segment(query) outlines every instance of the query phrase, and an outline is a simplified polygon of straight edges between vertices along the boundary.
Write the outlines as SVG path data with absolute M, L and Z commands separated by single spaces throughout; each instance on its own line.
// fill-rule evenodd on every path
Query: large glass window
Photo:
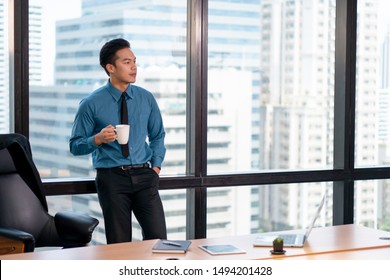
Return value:
M 354 204 L 355 208 L 355 223 L 364 226 L 386 230 L 390 230 L 390 180 L 368 180 L 366 181 L 359 181 L 355 183 L 355 200 Z
M 259 178 L 264 178 L 268 172 L 279 172 L 295 178 L 291 171 L 329 169 L 330 178 L 338 172 L 333 172 L 335 53 L 335 18 L 336 0 L 289 1 L 257 0 L 238 0 L 232 1 L 208 0 L 207 109 L 207 170 L 200 170 L 200 177 L 225 173 L 258 173 Z M 76 157 L 69 153 L 68 142 L 71 126 L 80 100 L 108 80 L 98 61 L 99 50 L 105 41 L 117 37 L 124 37 L 130 41 L 138 62 L 137 84 L 150 90 L 155 96 L 161 109 L 167 134 L 166 140 L 167 154 L 161 175 L 184 175 L 188 164 L 186 153 L 187 77 L 187 1 L 70 0 L 66 1 L 29 0 L 29 38 L 30 116 L 29 133 L 34 159 L 43 178 L 94 177 L 90 156 Z M 386 165 L 390 162 L 388 148 L 389 113 L 388 74 L 388 28 L 386 0 L 358 0 L 356 76 L 355 167 Z M 213 236 L 304 227 L 306 214 L 303 203 L 312 203 L 304 197 L 310 197 L 327 186 L 327 196 L 333 196 L 328 183 L 273 185 L 257 186 L 219 188 L 209 188 L 208 193 L 208 206 L 207 233 Z M 388 210 L 379 211 L 386 192 L 378 193 L 384 183 L 373 181 L 363 181 L 355 184 L 355 222 L 375 227 L 385 223 Z M 184 199 L 185 191 L 173 190 L 162 194 L 167 214 L 169 237 L 184 238 L 186 208 Z M 11 125 L 8 73 L 4 70 L 4 94 L 0 93 L 0 132 L 8 132 Z M 274 213 L 288 212 L 295 206 L 301 219 L 298 224 L 292 220 L 292 214 L 284 220 L 272 214 L 282 204 L 284 208 Z M 7 1 L 0 1 L 4 21 L 0 25 L 6 25 Z M 239 216 L 244 226 L 240 230 L 233 220 Z M 247 207 L 236 207 L 237 202 L 249 200 Z M 0 38 L 7 38 L 8 27 L 0 31 Z M 201 185 L 208 180 L 199 179 L 191 182 Z M 4 69 L 8 68 L 8 57 L 5 51 Z M 211 183 L 217 186 L 224 180 L 216 180 Z M 356 175 L 344 172 L 346 179 Z M 7 40 L 3 40 L 3 46 L 7 50 Z M 95 196 L 85 196 L 93 202 Z M 199 109 L 196 104 L 190 109 Z M 197 134 L 196 142 L 202 138 Z M 182 181 L 183 189 L 187 181 Z
M 335 1 L 329 1 L 285 1 L 255 1 L 251 0 L 233 1 L 209 0 L 208 87 L 208 173 L 246 171 L 304 169 L 321 169 L 333 167 L 333 129 L 335 17 Z
M 164 1 L 152 2 L 113 0 L 99 1 L 82 0 L 60 1 L 30 0 L 29 14 L 30 18 L 29 28 L 30 40 L 30 137 L 35 161 L 39 170 L 44 178 L 57 177 L 93 177 L 94 173 L 90 155 L 75 157 L 69 153 L 69 139 L 73 120 L 80 100 L 107 82 L 108 77 L 99 64 L 99 51 L 103 44 L 110 39 L 121 37 L 128 39 L 137 58 L 138 72 L 136 84 L 150 90 L 155 96 L 162 112 L 166 133 L 167 153 L 161 175 L 185 173 L 186 126 L 186 20 L 187 14 L 186 1 Z
M 378 218 L 373 223 L 362 223 L 363 225 L 381 229 L 385 230 L 390 232 L 390 180 L 381 180 L 375 183 L 377 188 L 373 193 L 370 199 L 365 199 L 360 201 L 362 205 L 367 204 L 372 204 L 369 202 L 375 201 L 375 197 L 378 197 L 378 201 L 377 206 L 373 210 L 369 209 L 366 209 L 366 212 L 374 211 L 376 215 L 373 216 Z M 363 206 L 357 205 L 356 210 Z
M 294 229 L 305 229 L 312 220 L 320 203 L 323 196 L 325 196 L 325 203 L 323 207 L 319 218 L 316 222 L 316 226 L 328 226 L 332 225 L 332 217 L 333 213 L 332 208 L 332 183 L 309 183 L 305 184 L 295 184 L 260 186 L 242 186 L 230 188 L 212 188 L 208 190 L 208 198 L 207 203 L 208 207 L 207 214 L 208 219 L 207 232 L 207 237 L 217 237 L 243 235 L 264 232 Z
M 390 55 L 390 20 L 387 12 L 390 4 L 388 0 L 358 0 L 358 7 L 357 35 L 356 52 L 356 85 L 355 154 L 355 167 L 381 166 L 390 164 Z M 388 180 L 378 181 L 360 181 L 355 183 L 355 222 L 370 227 L 388 228 L 389 210 L 386 206 L 388 198 Z
M 357 40 L 356 79 L 356 96 L 355 163 L 355 167 L 363 167 L 381 165 L 389 165 L 390 161 L 390 19 L 388 15 L 389 1 L 383 0 L 358 0 Z
M 95 173 L 90 155 L 76 157 L 70 154 L 68 142 L 74 117 L 80 101 L 94 90 L 107 82 L 108 77 L 99 64 L 99 50 L 107 40 L 121 37 L 128 40 L 137 59 L 138 72 L 136 85 L 142 86 L 153 93 L 160 107 L 165 125 L 167 152 L 161 175 L 184 174 L 186 165 L 186 53 L 187 13 L 187 1 L 163 1 L 81 0 L 63 1 L 29 0 L 29 25 L 30 127 L 29 135 L 35 162 L 43 178 L 77 178 L 86 177 L 93 178 Z M 168 191 L 161 194 L 166 212 L 168 232 L 170 237 L 185 238 L 186 218 L 185 190 L 179 190 L 172 193 Z M 55 210 L 57 205 L 89 212 L 101 220 L 94 238 L 95 243 L 105 243 L 104 225 L 100 208 L 95 195 L 49 198 L 49 208 Z M 142 240 L 140 228 L 134 216 L 134 240 Z
M 333 125 L 335 34 L 335 1 L 329 1 L 276 1 L 259 1 L 247 0 L 235 1 L 209 0 L 208 43 L 208 151 L 207 166 L 209 174 L 256 171 L 326 169 L 333 169 Z M 309 217 L 307 207 L 312 201 L 307 198 L 318 192 L 317 188 L 308 188 L 305 183 L 292 186 L 259 186 L 208 190 L 208 236 L 219 230 L 229 231 L 233 234 L 304 227 Z M 214 209 L 219 209 L 219 214 L 225 218 L 226 223 L 216 221 L 213 230 L 213 217 L 217 215 Z M 227 209 L 216 207 L 217 201 L 221 202 Z

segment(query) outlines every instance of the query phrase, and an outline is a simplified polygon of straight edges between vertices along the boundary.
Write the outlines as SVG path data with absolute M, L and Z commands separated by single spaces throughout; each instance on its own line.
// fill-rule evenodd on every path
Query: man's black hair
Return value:
M 130 43 L 126 40 L 122 38 L 117 38 L 119 39 L 114 39 L 109 41 L 103 45 L 101 49 L 99 59 L 100 57 L 100 64 L 108 75 L 109 75 L 109 73 L 106 68 L 106 64 L 111 64 L 115 65 L 115 62 L 117 58 L 116 53 L 118 51 L 125 48 L 130 48 Z

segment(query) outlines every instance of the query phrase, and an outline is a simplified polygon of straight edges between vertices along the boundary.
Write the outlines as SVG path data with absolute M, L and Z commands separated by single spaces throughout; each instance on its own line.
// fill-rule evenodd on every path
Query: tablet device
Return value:
M 246 253 L 246 251 L 229 244 L 221 244 L 217 245 L 200 245 L 199 248 L 203 250 L 212 255 L 234 254 L 241 254 Z

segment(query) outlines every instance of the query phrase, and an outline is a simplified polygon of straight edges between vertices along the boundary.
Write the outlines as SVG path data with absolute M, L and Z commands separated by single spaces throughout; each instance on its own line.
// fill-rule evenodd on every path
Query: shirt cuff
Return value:
M 96 144 L 94 140 L 94 136 L 92 136 L 88 138 L 87 141 L 88 146 L 92 148 L 96 148 L 99 146 L 97 145 Z
M 155 158 L 153 161 L 153 159 L 150 161 L 152 169 L 154 167 L 158 167 L 161 171 L 162 161 L 158 160 L 158 158 Z

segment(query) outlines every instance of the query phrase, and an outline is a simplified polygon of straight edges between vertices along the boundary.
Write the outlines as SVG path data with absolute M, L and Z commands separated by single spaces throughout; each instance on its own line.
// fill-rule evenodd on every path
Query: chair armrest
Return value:
M 0 227 L 0 254 L 18 253 L 29 252 L 33 252 L 35 248 L 35 241 L 34 237 L 30 234 L 26 232 L 19 230 L 11 228 L 6 228 Z
M 62 239 L 74 242 L 80 244 L 88 244 L 91 240 L 93 231 L 99 223 L 98 220 L 88 215 L 82 213 L 70 211 L 59 211 L 54 217 L 55 224 L 59 235 Z

